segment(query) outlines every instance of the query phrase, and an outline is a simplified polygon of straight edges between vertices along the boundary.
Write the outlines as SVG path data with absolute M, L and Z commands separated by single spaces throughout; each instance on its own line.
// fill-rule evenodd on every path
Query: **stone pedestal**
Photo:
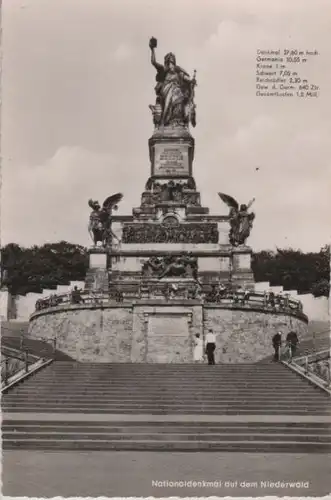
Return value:
M 192 176 L 192 164 L 194 156 L 194 140 L 186 128 L 165 128 L 159 130 L 153 135 L 149 141 L 151 168 L 151 177 L 164 179 L 175 178 L 188 178 Z
M 92 248 L 89 252 L 89 268 L 86 276 L 85 283 L 85 289 L 91 291 L 100 291 L 104 292 L 109 290 L 109 264 L 111 260 L 108 253 L 104 249 L 96 248 Z
M 107 269 L 107 253 L 105 252 L 98 252 L 96 253 L 92 250 L 89 255 L 89 268 L 92 269 Z

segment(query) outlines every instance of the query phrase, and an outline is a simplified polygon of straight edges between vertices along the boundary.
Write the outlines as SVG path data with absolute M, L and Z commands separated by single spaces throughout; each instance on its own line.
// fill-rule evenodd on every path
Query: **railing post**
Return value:
M 327 379 L 327 388 L 331 389 L 331 358 L 329 358 L 328 361 Z
M 6 386 L 8 381 L 9 364 L 9 358 L 5 358 L 5 369 L 4 380 Z
M 26 350 L 24 353 L 25 369 L 26 373 L 27 373 L 29 368 L 28 365 L 28 353 Z
M 308 357 L 307 355 L 305 358 L 305 374 L 308 374 L 309 370 Z
M 23 350 L 24 338 L 24 333 L 25 332 L 21 331 L 20 336 L 20 350 Z
M 56 350 L 56 346 L 57 340 L 55 336 L 53 339 L 53 355 L 55 354 Z

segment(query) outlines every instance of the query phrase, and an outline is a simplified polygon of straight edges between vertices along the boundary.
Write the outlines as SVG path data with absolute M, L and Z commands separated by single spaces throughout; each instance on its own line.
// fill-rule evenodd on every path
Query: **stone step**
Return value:
M 215 388 L 203 389 L 207 386 L 200 385 L 195 391 L 193 386 L 185 386 L 181 384 L 174 386 L 170 385 L 161 387 L 155 386 L 138 386 L 131 388 L 124 385 L 119 385 L 113 386 L 111 385 L 99 387 L 94 393 L 94 386 L 83 384 L 69 384 L 61 393 L 61 387 L 49 385 L 41 385 L 39 393 L 53 392 L 62 394 L 76 392 L 82 394 L 102 394 L 109 393 L 114 394 L 118 393 L 137 394 L 145 393 L 151 395 L 155 395 L 167 393 L 172 394 L 186 394 L 190 395 L 201 394 L 208 394 L 216 395 L 229 393 L 239 395 L 249 394 L 254 393 L 264 395 L 273 393 L 274 397 L 278 399 L 283 394 L 291 394 L 291 389 L 293 394 L 305 394 L 301 386 L 293 384 L 285 387 L 273 387 L 272 391 L 266 386 L 254 384 L 237 385 L 229 383 L 223 385 L 219 384 L 215 384 Z M 28 387 L 28 381 L 22 381 L 20 386 L 16 386 L 15 393 L 19 393 L 19 388 L 24 386 L 26 393 L 30 388 L 30 393 L 37 392 L 38 386 L 35 385 Z M 320 390 L 307 383 L 308 387 L 306 395 L 319 393 Z
M 64 376 L 50 373 L 48 376 L 43 375 L 38 377 L 38 382 L 50 382 L 56 377 L 56 383 L 66 382 L 73 377 L 77 381 L 94 382 L 96 380 L 102 384 L 114 383 L 133 382 L 136 384 L 151 383 L 184 383 L 188 384 L 194 382 L 198 383 L 211 382 L 214 380 L 221 381 L 229 381 L 245 383 L 252 382 L 259 382 L 261 383 L 270 381 L 280 386 L 285 381 L 291 381 L 296 380 L 296 377 L 285 374 L 281 381 L 274 380 L 274 377 L 266 375 L 264 378 L 260 375 L 249 375 L 245 376 L 236 374 L 233 375 L 229 374 L 211 374 L 208 376 L 186 375 L 188 376 L 175 375 L 170 377 L 160 376 L 150 374 L 149 376 L 139 377 L 133 374 L 133 375 L 122 376 L 118 374 L 98 374 L 87 376 L 81 375 L 74 373 L 70 373 Z M 149 378 L 153 376 L 153 381 Z
M 214 397 L 206 395 L 195 395 L 189 396 L 185 394 L 184 396 L 176 395 L 157 395 L 150 397 L 142 393 L 140 396 L 135 396 L 123 394 L 121 395 L 101 394 L 97 396 L 93 394 L 88 395 L 80 394 L 71 395 L 53 394 L 43 398 L 43 403 L 77 401 L 83 401 L 89 404 L 98 404 L 104 402 L 108 402 L 119 403 L 123 402 L 140 403 L 147 403 L 151 401 L 158 403 L 172 402 L 178 404 L 188 404 L 202 401 L 205 403 L 228 403 L 237 400 L 237 395 L 233 395 L 229 394 L 224 396 L 218 394 Z M 282 397 L 281 401 L 270 394 L 268 397 L 253 395 L 246 395 L 240 398 L 240 403 L 246 404 L 248 402 L 258 404 L 268 403 L 276 404 L 280 403 L 301 404 L 317 404 L 320 400 L 319 395 L 306 397 L 307 398 L 293 397 L 289 394 L 286 396 Z M 20 394 L 16 395 L 8 395 L 4 400 L 5 404 L 26 401 L 31 402 L 40 400 L 40 394 L 27 394 L 25 395 Z
M 121 397 L 138 398 L 142 396 L 149 398 L 169 397 L 180 398 L 226 398 L 247 399 L 251 397 L 271 399 L 277 401 L 283 398 L 295 399 L 302 399 L 317 398 L 321 400 L 325 400 L 329 399 L 328 394 L 317 387 L 308 387 L 309 390 L 305 391 L 296 387 L 280 389 L 269 393 L 268 389 L 260 387 L 245 387 L 238 390 L 235 386 L 226 388 L 220 387 L 214 390 L 202 390 L 198 392 L 191 389 L 189 390 L 182 387 L 174 389 L 170 387 L 158 390 L 139 388 L 135 390 L 126 390 L 120 387 L 113 390 L 112 388 L 105 388 L 94 391 L 92 387 L 85 390 L 80 389 L 79 387 L 71 386 L 62 392 L 58 388 L 54 388 L 54 393 L 52 387 L 41 387 L 39 391 L 34 388 L 30 391 L 26 389 L 20 391 L 20 386 L 17 386 L 15 392 L 9 391 L 1 397 L 5 402 L 9 397 L 28 396 L 37 396 L 41 397 L 57 395 L 68 397 L 73 395 L 86 398 L 93 397 L 107 397 L 114 398 Z
M 91 439 L 86 440 L 26 439 L 18 439 L 14 441 L 3 438 L 3 450 L 23 449 L 30 450 L 69 450 L 92 451 L 111 450 L 144 451 L 198 451 L 239 452 L 270 452 L 274 453 L 278 452 L 313 453 L 331 453 L 331 443 L 325 443 L 317 442 L 313 440 L 308 442 L 300 443 L 296 441 L 285 440 L 277 442 L 271 442 L 266 439 L 251 441 L 244 440 L 235 442 L 231 441 L 203 441 L 199 440 L 195 441 L 167 441 L 167 442 L 147 440 L 131 441 L 114 441 L 102 440 L 96 441 Z
M 44 373 L 34 380 L 41 382 L 51 382 L 64 383 L 71 381 L 99 382 L 101 384 L 118 383 L 129 382 L 137 384 L 152 383 L 156 384 L 177 383 L 200 383 L 216 381 L 231 381 L 239 383 L 261 382 L 259 383 L 268 382 L 273 383 L 280 386 L 284 383 L 299 379 L 294 373 L 286 374 L 282 377 L 271 376 L 267 375 L 264 378 L 262 375 L 242 374 L 222 374 L 218 373 L 201 376 L 192 373 L 185 376 L 178 374 L 172 376 L 153 374 L 142 376 L 131 374 L 124 376 L 118 373 L 114 374 L 110 373 L 90 374 L 90 376 L 76 373 L 69 373 L 63 376 L 50 372 L 46 377 Z
M 73 395 L 69 393 L 47 393 L 43 394 L 43 401 L 61 400 L 65 401 L 69 401 L 74 399 L 92 402 L 98 402 L 107 400 L 116 402 L 125 401 L 139 402 L 140 401 L 161 401 L 170 400 L 178 403 L 182 401 L 213 401 L 217 402 L 238 400 L 243 401 L 263 401 L 276 403 L 284 401 L 290 403 L 297 403 L 311 401 L 312 403 L 329 399 L 327 393 L 323 399 L 318 392 L 308 395 L 303 393 L 293 396 L 289 393 L 281 394 L 277 396 L 270 394 L 265 395 L 261 393 L 250 391 L 250 395 L 243 391 L 240 393 L 233 391 L 209 393 L 186 393 L 182 395 L 178 392 L 166 391 L 152 394 L 141 391 L 140 393 L 126 393 L 126 391 L 112 393 L 105 391 L 100 393 L 86 392 L 77 392 Z M 10 393 L 3 397 L 3 402 L 16 401 L 20 401 L 24 399 L 34 400 L 36 399 L 40 400 L 41 392 L 33 392 L 23 391 L 16 394 Z
M 217 372 L 205 374 L 189 373 L 185 374 L 175 373 L 171 375 L 165 374 L 159 374 L 151 372 L 150 374 L 139 375 L 134 373 L 123 374 L 117 373 L 92 373 L 86 374 L 75 372 L 70 372 L 63 374 L 49 372 L 49 378 L 53 377 L 60 381 L 66 381 L 70 378 L 73 377 L 78 380 L 93 380 L 98 379 L 100 382 L 105 381 L 119 380 L 120 381 L 129 381 L 134 378 L 137 383 L 149 381 L 149 382 L 182 381 L 191 382 L 193 381 L 232 380 L 243 381 L 248 380 L 259 381 L 264 380 L 279 383 L 278 379 L 286 380 L 290 380 L 293 376 L 291 378 L 286 372 L 282 378 L 277 374 L 266 374 L 263 378 L 263 374 L 241 373 L 225 373 Z M 41 374 L 39 378 L 42 380 L 46 379 L 45 374 Z M 152 376 L 154 380 L 150 380 Z
M 43 440 L 47 439 L 54 440 L 85 440 L 102 441 L 106 440 L 113 441 L 173 441 L 216 441 L 214 442 L 230 441 L 235 442 L 244 440 L 249 442 L 254 441 L 258 441 L 262 439 L 266 439 L 270 442 L 284 441 L 284 436 L 282 433 L 262 436 L 259 432 L 253 433 L 247 433 L 244 435 L 232 434 L 228 432 L 220 433 L 200 433 L 196 434 L 190 433 L 132 433 L 122 433 L 100 432 L 92 434 L 88 433 L 73 431 L 34 432 L 32 435 L 27 432 L 18 431 L 12 432 L 7 432 L 3 435 L 4 439 L 13 441 L 20 440 L 40 439 Z M 287 438 L 298 443 L 309 442 L 331 443 L 331 434 L 327 435 L 319 435 L 314 433 L 298 434 L 293 433 Z
M 183 364 L 171 363 L 168 364 L 164 363 L 113 363 L 101 362 L 97 363 L 83 362 L 69 362 L 63 361 L 52 364 L 53 371 L 79 371 L 84 372 L 87 366 L 90 372 L 96 371 L 119 372 L 125 373 L 128 372 L 134 372 L 142 374 L 151 372 L 156 373 L 173 373 L 174 371 L 184 373 L 193 372 L 208 373 L 212 371 L 227 372 L 231 372 L 236 373 L 244 371 L 248 372 L 265 373 L 265 366 L 260 363 L 240 363 L 236 364 L 228 363 L 216 364 L 211 366 L 206 363 L 181 363 Z M 270 362 L 268 365 L 268 370 L 279 373 L 282 371 L 283 367 L 280 363 Z M 19 343 L 19 338 L 12 338 L 13 343 Z M 37 340 L 33 341 L 26 341 L 27 346 L 31 342 L 37 343 Z
M 3 398 L 2 407 L 20 405 L 18 406 L 30 405 L 34 404 L 40 406 L 46 406 L 53 403 L 58 404 L 60 403 L 66 406 L 74 406 L 78 405 L 85 406 L 94 406 L 98 405 L 107 406 L 121 406 L 125 407 L 129 405 L 137 405 L 137 408 L 141 408 L 141 406 L 148 406 L 153 407 L 158 405 L 179 407 L 177 406 L 184 406 L 188 407 L 193 406 L 223 406 L 229 404 L 239 406 L 256 406 L 265 404 L 269 407 L 282 405 L 283 406 L 307 407 L 308 401 L 304 399 L 295 401 L 278 399 L 265 401 L 263 399 L 252 401 L 248 399 L 239 399 L 235 397 L 227 399 L 195 399 L 185 401 L 181 404 L 179 400 L 175 401 L 171 398 L 163 399 L 155 399 L 149 398 L 137 400 L 128 399 L 124 400 L 118 400 L 102 398 L 95 400 L 96 399 L 77 398 L 75 396 L 65 399 L 59 398 L 30 398 L 28 397 L 20 399 L 13 398 L 8 400 Z M 330 400 L 326 398 L 322 400 L 313 400 L 310 405 L 315 407 L 320 406 L 326 407 L 330 406 Z
M 74 392 L 78 394 L 120 394 L 124 393 L 131 394 L 141 394 L 156 395 L 166 393 L 182 395 L 208 394 L 212 395 L 227 394 L 246 395 L 254 393 L 264 395 L 273 395 L 276 399 L 282 394 L 299 395 L 322 394 L 320 390 L 316 387 L 307 383 L 307 387 L 302 386 L 302 382 L 298 379 L 298 383 L 285 384 L 285 386 L 272 386 L 272 390 L 267 386 L 255 384 L 242 384 L 226 383 L 221 385 L 216 383 L 212 386 L 209 384 L 202 384 L 198 386 L 190 385 L 186 386 L 180 383 L 160 386 L 148 384 L 144 385 L 124 384 L 109 384 L 101 385 L 95 384 L 73 383 L 68 382 L 66 385 L 40 384 L 31 384 L 32 380 L 27 380 L 13 388 L 11 393 L 38 393 L 47 392 L 64 394 L 67 393 L 71 394 Z
M 283 411 L 290 411 L 293 405 L 287 403 L 276 405 L 278 404 L 248 403 L 236 403 L 236 401 L 213 404 L 209 402 L 176 404 L 165 402 L 158 402 L 154 404 L 146 403 L 129 402 L 125 403 L 101 402 L 97 404 L 88 404 L 83 401 L 79 401 L 72 403 L 67 403 L 60 401 L 54 401 L 41 404 L 35 401 L 18 402 L 13 404 L 4 404 L 1 410 L 9 412 L 16 411 L 20 408 L 22 411 L 35 409 L 38 412 L 49 412 L 48 408 L 55 408 L 60 405 L 64 411 L 69 411 L 73 413 L 84 410 L 91 410 L 97 413 L 98 408 L 101 410 L 108 410 L 108 413 L 119 412 L 122 408 L 123 412 L 129 411 L 133 413 L 135 408 L 138 415 L 141 411 L 154 413 L 155 411 L 162 410 L 172 413 L 177 413 L 182 412 L 195 414 L 199 414 L 207 411 L 214 410 L 221 414 L 228 410 L 238 411 L 240 413 L 250 410 L 254 410 L 259 414 L 263 413 L 263 409 L 270 411 L 274 410 L 278 412 Z M 293 413 L 301 412 L 308 414 L 314 414 L 321 411 L 324 413 L 330 411 L 327 405 L 313 403 L 308 405 L 302 404 L 297 404 Z
M 290 376 L 287 374 L 278 380 L 271 377 L 253 376 L 226 376 L 218 375 L 207 377 L 192 376 L 190 377 L 160 377 L 151 375 L 148 377 L 141 377 L 131 376 L 123 377 L 117 374 L 109 376 L 99 375 L 86 377 L 75 374 L 69 374 L 65 377 L 59 377 L 58 375 L 50 373 L 46 376 L 45 373 L 39 376 L 37 375 L 32 379 L 30 379 L 30 383 L 43 384 L 54 384 L 58 385 L 70 383 L 74 383 L 99 384 L 104 386 L 115 385 L 120 385 L 124 383 L 129 383 L 133 385 L 165 385 L 169 384 L 175 385 L 182 384 L 189 385 L 198 384 L 202 385 L 209 384 L 213 382 L 224 383 L 250 384 L 254 383 L 268 385 L 268 382 L 273 384 L 273 386 L 281 387 L 288 383 L 295 383 L 303 379 L 291 371 Z
M 152 374 L 144 376 L 138 376 L 134 374 L 125 376 L 118 374 L 90 374 L 90 376 L 77 374 L 78 373 L 68 373 L 67 375 L 61 376 L 58 374 L 49 373 L 47 377 L 43 374 L 38 377 L 38 381 L 51 381 L 52 377 L 56 378 L 56 382 L 67 382 L 69 378 L 73 377 L 77 380 L 84 381 L 95 381 L 97 378 L 100 383 L 118 382 L 133 381 L 133 377 L 135 383 L 143 383 L 147 382 L 152 383 L 174 383 L 179 382 L 183 383 L 202 382 L 210 382 L 214 380 L 222 381 L 222 380 L 243 382 L 250 381 L 260 382 L 269 381 L 279 385 L 281 385 L 281 381 L 275 381 L 274 377 L 266 375 L 263 379 L 262 375 L 258 375 L 222 374 L 217 373 L 204 376 L 200 376 L 196 374 L 189 374 L 185 376 L 179 375 L 168 376 Z M 293 373 L 291 377 L 286 374 L 282 377 L 282 381 L 288 381 L 293 380 Z M 153 376 L 153 380 L 149 379 Z
M 82 369 L 87 366 L 92 369 L 110 369 L 114 370 L 121 369 L 123 370 L 130 369 L 142 372 L 152 369 L 158 369 L 164 371 L 166 370 L 171 371 L 174 369 L 186 371 L 187 367 L 194 370 L 207 370 L 212 369 L 209 365 L 195 362 L 181 363 L 141 363 L 119 362 L 94 362 L 88 361 L 88 362 L 72 360 L 73 361 L 64 361 L 53 365 L 57 368 Z M 236 364 L 230 363 L 220 363 L 215 365 L 216 368 L 225 370 L 230 369 L 236 371 L 239 369 L 245 369 L 250 370 L 253 366 L 256 370 L 263 371 L 263 367 L 259 363 L 249 362 L 241 362 Z M 270 367 L 276 370 L 279 370 L 281 365 L 278 363 L 270 363 Z M 25 337 L 25 342 L 38 342 L 38 339 L 36 339 Z M 5 339 L 16 341 L 20 337 L 5 337 Z
M 3 411 L 10 411 L 19 408 L 31 408 L 35 407 L 39 412 L 43 409 L 47 409 L 48 406 L 52 408 L 61 405 L 65 412 L 69 409 L 91 409 L 97 411 L 98 408 L 103 409 L 108 409 L 109 411 L 123 409 L 123 410 L 136 408 L 138 414 L 142 410 L 167 409 L 171 414 L 171 409 L 175 412 L 184 410 L 191 411 L 192 413 L 210 409 L 218 409 L 219 413 L 224 409 L 236 409 L 241 410 L 254 408 L 261 411 L 264 409 L 289 409 L 294 407 L 293 403 L 285 402 L 280 403 L 274 402 L 267 403 L 259 402 L 238 402 L 234 400 L 230 401 L 211 402 L 207 401 L 201 401 L 185 402 L 181 404 L 165 401 L 158 401 L 154 403 L 150 401 L 143 401 L 139 402 L 135 401 L 117 402 L 112 401 L 88 402 L 82 400 L 68 401 L 58 400 L 48 401 L 44 403 L 33 400 L 31 401 L 27 400 L 22 401 L 3 403 L 2 407 Z M 312 402 L 308 404 L 302 403 L 295 405 L 295 411 L 315 412 L 322 409 L 327 411 L 328 407 L 327 403 Z
M 88 391 L 92 391 L 97 387 L 99 391 L 125 390 L 126 388 L 138 391 L 149 390 L 157 393 L 163 390 L 174 391 L 199 391 L 204 392 L 205 388 L 210 388 L 211 392 L 215 389 L 215 392 L 226 390 L 236 391 L 240 389 L 247 391 L 254 390 L 264 393 L 271 392 L 271 387 L 274 392 L 282 391 L 297 390 L 302 389 L 302 381 L 298 380 L 289 382 L 288 384 L 267 386 L 269 385 L 262 382 L 257 382 L 219 381 L 215 380 L 212 385 L 202 382 L 196 385 L 192 382 L 183 383 L 179 381 L 177 383 L 165 383 L 161 384 L 153 383 L 137 384 L 133 381 L 125 383 L 106 383 L 100 384 L 96 381 L 95 383 L 82 381 L 68 381 L 66 385 L 48 382 L 37 384 L 32 381 L 26 380 L 23 387 L 30 389 L 30 390 L 40 388 L 44 390 L 50 389 L 55 391 L 63 389 L 74 390 L 84 388 Z M 308 389 L 313 387 L 308 385 Z
M 130 376 L 134 375 L 144 377 L 148 376 L 151 374 L 162 377 L 163 376 L 174 376 L 183 375 L 185 378 L 191 375 L 196 376 L 215 376 L 216 374 L 221 375 L 239 375 L 260 376 L 264 374 L 269 377 L 275 376 L 280 374 L 279 370 L 269 370 L 269 364 L 264 365 L 260 364 L 257 366 L 264 367 L 264 371 L 255 369 L 257 365 L 252 364 L 250 369 L 240 369 L 236 370 L 232 369 L 225 369 L 221 368 L 221 365 L 206 365 L 205 370 L 192 369 L 188 364 L 186 370 L 182 369 L 164 370 L 158 369 L 160 368 L 145 370 L 129 369 L 102 368 L 102 367 L 91 369 L 87 365 L 84 369 L 68 368 L 56 368 L 57 363 L 53 363 L 51 371 L 55 373 L 65 375 L 69 373 L 81 374 L 84 375 L 87 369 L 89 374 L 94 375 L 98 374 L 105 375 L 114 374 L 124 376 Z
M 55 371 L 79 371 L 84 372 L 87 366 L 90 372 L 96 371 L 119 372 L 123 373 L 130 372 L 134 372 L 143 374 L 152 372 L 155 373 L 173 373 L 174 371 L 186 373 L 190 371 L 193 372 L 207 373 L 211 371 L 230 372 L 236 373 L 244 371 L 249 372 L 256 372 L 265 373 L 265 366 L 260 363 L 240 363 L 236 364 L 228 363 L 216 364 L 212 367 L 206 363 L 168 363 L 114 363 L 101 362 L 97 363 L 68 361 L 62 361 L 53 364 L 51 368 Z M 267 364 L 271 372 L 272 371 L 280 373 L 283 367 L 280 363 L 271 362 Z M 46 345 L 36 340 L 26 340 L 26 345 L 39 342 L 41 346 Z M 12 343 L 19 343 L 19 338 L 11 338 Z
M 176 414 L 191 415 L 192 413 L 198 415 L 288 415 L 292 416 L 299 415 L 330 415 L 330 411 L 329 407 L 312 407 L 307 410 L 307 408 L 299 409 L 292 406 L 285 406 L 273 408 L 269 407 L 250 407 L 246 406 L 242 407 L 233 407 L 227 406 L 222 408 L 213 406 L 213 407 L 205 406 L 180 408 L 176 407 L 160 408 L 159 406 L 151 407 L 133 405 L 130 407 L 119 407 L 118 405 L 113 408 L 101 406 L 95 408 L 79 406 L 69 406 L 53 407 L 48 405 L 44 406 L 40 405 L 34 406 L 15 405 L 14 407 L 10 406 L 3 406 L 3 412 L 18 413 L 64 413 L 81 412 L 87 414 L 144 414 L 163 415 Z
M 258 414 L 269 413 L 273 411 L 278 414 L 285 412 L 288 414 L 292 409 L 293 415 L 302 414 L 330 414 L 330 409 L 325 405 L 311 405 L 308 407 L 304 405 L 298 405 L 294 410 L 292 405 L 263 405 L 253 404 L 249 405 L 245 404 L 240 405 L 235 403 L 209 405 L 211 404 L 187 404 L 182 406 L 170 404 L 126 404 L 110 404 L 88 405 L 83 403 L 63 404 L 58 408 L 59 403 L 47 404 L 30 403 L 18 403 L 14 405 L 3 405 L 2 410 L 9 412 L 25 411 L 34 412 L 61 412 L 61 408 L 65 412 L 85 412 L 100 413 L 104 412 L 112 414 L 115 413 L 149 413 L 156 414 L 160 413 L 175 414 L 181 413 L 194 414 L 215 413 L 221 415 L 231 411 L 239 414 L 254 413 Z
M 280 391 L 275 395 L 259 389 L 249 389 L 249 393 L 245 389 L 237 390 L 235 388 L 229 389 L 207 390 L 198 392 L 193 390 L 182 392 L 180 389 L 176 390 L 166 389 L 156 390 L 138 389 L 134 391 L 128 390 L 121 388 L 114 390 L 109 389 L 99 390 L 80 390 L 76 387 L 75 394 L 76 397 L 93 398 L 105 397 L 114 398 L 127 398 L 138 399 L 142 397 L 155 398 L 166 397 L 170 397 L 174 399 L 193 398 L 223 398 L 234 397 L 241 399 L 259 398 L 277 400 L 281 398 L 288 399 L 294 402 L 298 399 L 321 399 L 321 397 L 328 398 L 327 394 L 323 395 L 318 388 L 308 392 L 301 389 L 294 392 L 291 388 Z M 45 395 L 55 396 L 66 398 L 72 398 L 72 391 L 68 389 L 63 391 L 57 390 L 49 394 L 49 391 L 43 388 L 30 390 L 26 389 L 19 390 L 19 386 L 14 390 L 3 395 L 3 400 L 5 401 L 12 397 L 18 398 L 19 396 L 30 397 Z
M 86 373 L 86 367 L 92 373 L 100 372 L 105 373 L 131 374 L 144 375 L 152 373 L 161 375 L 165 373 L 169 375 L 176 373 L 181 373 L 185 374 L 192 373 L 197 374 L 224 373 L 257 373 L 264 374 L 281 373 L 284 368 L 282 364 L 274 362 L 269 362 L 266 366 L 260 363 L 240 364 L 216 364 L 212 366 L 206 363 L 202 364 L 190 364 L 190 363 L 178 365 L 179 364 L 150 364 L 132 363 L 129 365 L 125 363 L 111 364 L 101 362 L 97 365 L 90 366 L 89 362 L 76 364 L 62 361 L 62 362 L 53 363 L 52 367 L 52 371 L 59 373 L 75 372 L 78 373 Z M 268 365 L 268 370 L 265 369 Z
M 85 422 L 43 421 L 39 422 L 35 421 L 31 422 L 21 421 L 3 421 L 2 426 L 2 432 L 13 432 L 17 431 L 24 432 L 59 432 L 96 433 L 102 432 L 119 433 L 144 433 L 151 434 L 157 432 L 163 434 L 174 434 L 178 433 L 193 434 L 203 434 L 233 432 L 243 434 L 257 433 L 264 434 L 296 434 L 306 432 L 310 434 L 327 435 L 331 434 L 331 424 L 323 423 L 269 423 L 265 422 L 251 423 L 237 423 L 227 422 L 223 423 L 207 422 L 189 423 L 191 422 L 149 422 L 143 423 L 126 422 L 110 423 L 97 421 Z

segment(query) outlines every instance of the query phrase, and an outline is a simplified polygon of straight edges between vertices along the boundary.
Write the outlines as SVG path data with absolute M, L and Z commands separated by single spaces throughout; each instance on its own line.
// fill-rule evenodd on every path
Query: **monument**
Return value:
M 251 249 L 245 244 L 249 235 L 254 214 L 248 214 L 249 206 L 241 205 L 240 210 L 236 201 L 231 197 L 220 193 L 221 199 L 230 206 L 230 216 L 210 215 L 207 207 L 202 206 L 200 194 L 197 189 L 193 173 L 195 143 L 190 131 L 190 125 L 196 126 L 196 106 L 194 100 L 194 91 L 196 84 L 195 71 L 193 78 L 177 64 L 175 54 L 169 53 L 165 56 L 163 65 L 157 62 L 155 51 L 157 44 L 156 38 L 150 38 L 151 62 L 156 69 L 155 104 L 149 106 L 153 115 L 154 131 L 149 141 L 150 171 L 139 207 L 133 209 L 130 216 L 110 215 L 107 221 L 111 218 L 113 237 L 103 242 L 105 251 L 102 262 L 107 262 L 110 289 L 122 292 L 124 297 L 137 298 L 142 292 L 149 297 L 164 297 L 170 287 L 177 296 L 194 295 L 198 289 L 203 293 L 210 291 L 213 284 L 230 284 L 251 289 L 254 283 L 251 268 Z M 100 255 L 102 250 L 91 249 L 92 263 L 96 252 Z
M 254 295 L 254 281 L 251 265 L 252 250 L 246 243 L 251 231 L 255 215 L 249 210 L 253 202 L 241 205 L 231 196 L 219 192 L 220 199 L 230 208 L 229 215 L 210 215 L 208 207 L 203 206 L 194 177 L 194 160 L 195 142 L 189 127 L 196 127 L 195 88 L 197 84 L 195 70 L 192 77 L 178 65 L 174 53 L 168 53 L 161 65 L 156 58 L 157 39 L 150 38 L 151 64 L 156 69 L 155 103 L 150 105 L 154 129 L 148 143 L 150 164 L 146 171 L 146 182 L 139 207 L 133 208 L 130 215 L 118 215 L 114 213 L 123 196 L 119 193 L 109 196 L 101 206 L 98 201 L 88 200 L 92 210 L 88 228 L 94 244 L 89 251 L 90 264 L 85 283 L 86 300 L 81 304 L 68 306 L 73 315 L 61 305 L 55 312 L 53 327 L 59 332 L 59 344 L 67 352 L 80 360 L 148 362 L 192 362 L 194 337 L 198 332 L 202 339 L 211 327 L 218 337 L 218 345 L 223 347 L 216 352 L 216 361 L 236 362 L 265 356 L 265 350 L 276 330 L 291 320 L 298 322 L 297 329 L 305 330 L 307 321 L 301 311 L 286 311 L 274 318 L 274 313 L 266 310 L 264 298 L 248 303 L 248 294 Z M 31 331 L 48 330 L 44 312 L 37 312 L 31 319 Z M 243 342 L 258 343 L 257 354 L 250 358 L 242 349 Z M 266 337 L 266 328 L 270 329 L 270 339 Z

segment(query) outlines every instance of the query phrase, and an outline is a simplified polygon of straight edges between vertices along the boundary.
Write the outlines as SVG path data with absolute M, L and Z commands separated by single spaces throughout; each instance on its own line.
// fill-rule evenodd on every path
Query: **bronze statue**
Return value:
M 162 257 L 152 257 L 147 261 L 143 262 L 142 271 L 144 277 L 157 277 L 159 280 L 166 276 L 171 277 L 191 277 L 196 281 L 198 278 L 198 273 L 197 258 L 190 253 L 179 256 L 172 256 L 170 255 Z
M 100 242 L 103 247 L 110 245 L 113 238 L 115 238 L 119 243 L 119 240 L 113 232 L 111 228 L 112 220 L 112 211 L 118 209 L 118 203 L 122 200 L 123 196 L 120 192 L 105 199 L 101 209 L 99 202 L 91 199 L 87 202 L 92 209 L 90 216 L 88 230 L 95 246 Z
M 182 276 L 186 274 L 186 263 L 185 263 L 183 258 L 181 257 L 175 257 L 165 268 L 161 274 L 159 275 L 159 279 L 161 279 L 166 276 Z
M 229 215 L 230 219 L 230 230 L 229 239 L 231 245 L 236 246 L 244 244 L 249 236 L 252 228 L 255 215 L 253 212 L 249 213 L 248 211 L 251 206 L 255 200 L 254 198 L 247 204 L 249 205 L 243 204 L 239 205 L 237 201 L 232 197 L 223 193 L 218 193 L 223 202 L 227 204 L 230 209 Z
M 155 50 L 158 41 L 152 37 L 149 43 L 151 51 L 151 62 L 157 71 L 156 78 L 157 84 L 155 88 L 156 96 L 156 104 L 149 107 L 152 110 L 155 126 L 186 126 L 190 123 L 195 127 L 196 123 L 196 119 L 194 99 L 194 89 L 196 85 L 195 72 L 192 80 L 186 71 L 176 65 L 176 56 L 172 53 L 168 53 L 164 59 L 164 65 L 160 64 L 156 61 Z

